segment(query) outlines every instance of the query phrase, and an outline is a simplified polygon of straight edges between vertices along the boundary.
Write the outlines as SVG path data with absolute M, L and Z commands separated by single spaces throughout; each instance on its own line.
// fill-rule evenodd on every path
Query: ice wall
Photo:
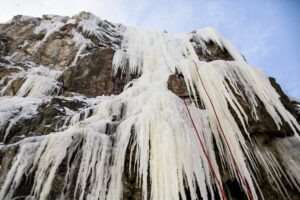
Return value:
M 65 199 L 70 195 L 79 199 L 110 199 L 122 199 L 123 192 L 122 175 L 124 171 L 126 152 L 130 151 L 130 172 L 137 174 L 138 183 L 143 192 L 143 199 L 161 200 L 165 199 L 176 200 L 187 198 L 187 187 L 192 199 L 201 198 L 208 199 L 220 194 L 191 122 L 182 99 L 170 91 L 167 86 L 168 78 L 176 72 L 183 75 L 192 100 L 200 96 L 204 109 L 200 109 L 197 103 L 187 105 L 216 174 L 217 178 L 221 180 L 220 170 L 228 169 L 230 178 L 238 180 L 243 190 L 247 193 L 237 172 L 224 138 L 221 134 L 212 106 L 204 90 L 205 87 L 211 99 L 237 164 L 255 199 L 259 199 L 259 188 L 257 188 L 257 166 L 263 166 L 267 173 L 272 174 L 272 179 L 285 194 L 284 187 L 281 183 L 281 176 L 299 188 L 299 169 L 291 157 L 287 174 L 278 164 L 271 152 L 263 153 L 260 147 L 253 149 L 256 144 L 247 132 L 247 115 L 239 103 L 235 94 L 246 100 L 252 110 L 252 115 L 258 120 L 256 109 L 260 100 L 279 128 L 284 119 L 295 133 L 299 132 L 300 128 L 296 120 L 283 106 L 275 90 L 261 71 L 248 65 L 240 54 L 230 42 L 220 36 L 215 30 L 208 28 L 191 33 L 173 35 L 165 32 L 131 27 L 125 27 L 121 48 L 114 53 L 113 70 L 140 74 L 139 78 L 127 85 L 122 94 L 90 100 L 94 103 L 89 106 L 95 111 L 92 116 L 80 119 L 78 113 L 70 113 L 64 130 L 44 136 L 28 138 L 12 145 L 19 145 L 19 149 L 0 192 L 0 199 L 12 199 L 14 193 L 20 186 L 23 177 L 34 174 L 34 183 L 28 199 L 47 199 L 59 167 L 62 163 L 66 163 L 67 169 L 60 198 Z M 26 79 L 13 101 L 21 101 L 25 96 L 27 109 L 22 109 L 23 115 L 31 115 L 39 102 L 37 98 L 46 98 L 51 95 L 57 86 L 57 78 L 61 72 L 40 67 L 32 69 L 25 73 Z M 229 52 L 235 61 L 221 61 L 206 62 L 200 61 L 194 49 L 192 38 L 204 46 L 207 41 L 212 41 Z M 100 38 L 104 37 L 94 26 L 100 22 L 98 18 L 88 18 L 79 24 L 85 34 Z M 82 50 L 93 43 L 73 30 L 73 38 L 79 48 L 75 64 Z M 3 98 L 0 102 L 0 116 L 4 121 L 9 119 L 8 111 L 12 103 Z M 43 24 L 36 31 L 48 30 L 42 42 L 46 41 L 49 35 L 61 27 L 61 17 L 59 24 L 53 23 L 49 29 Z M 117 130 L 110 135 L 106 134 L 106 125 L 113 122 L 115 117 L 119 118 Z M 243 127 L 243 131 L 238 127 L 237 122 L 228 107 L 228 103 L 234 111 Z M 75 190 L 70 190 L 75 178 Z

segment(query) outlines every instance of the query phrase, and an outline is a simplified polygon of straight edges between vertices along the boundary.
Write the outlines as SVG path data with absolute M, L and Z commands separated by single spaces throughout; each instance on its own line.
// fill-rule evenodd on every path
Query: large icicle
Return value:
M 207 200 L 207 193 L 206 186 L 213 192 L 212 179 L 208 165 L 202 151 L 196 135 L 191 133 L 193 129 L 191 123 L 188 119 L 182 103 L 180 99 L 169 91 L 164 83 L 160 81 L 162 75 L 167 78 L 163 72 L 156 72 L 154 73 L 145 74 L 134 84 L 136 85 L 123 92 L 120 98 L 124 99 L 123 95 L 132 97 L 126 106 L 125 119 L 120 125 L 117 131 L 118 144 L 117 153 L 115 156 L 115 165 L 117 169 L 113 168 L 113 174 L 118 173 L 117 180 L 112 179 L 114 187 L 109 189 L 108 199 L 119 199 L 121 196 L 114 196 L 119 193 L 114 185 L 121 185 L 121 177 L 126 148 L 129 142 L 131 129 L 134 127 L 134 140 L 132 148 L 136 148 L 136 166 L 139 179 L 143 189 L 143 195 L 145 199 L 150 195 L 152 199 L 179 199 L 179 195 L 184 199 L 186 198 L 184 189 L 186 184 L 188 184 L 192 197 L 196 198 L 196 187 L 200 188 L 201 196 Z M 207 140 L 206 147 L 209 153 L 214 153 L 209 125 L 207 123 L 207 115 L 205 111 L 194 108 L 193 112 L 197 123 L 201 128 L 201 136 Z M 147 195 L 147 176 L 150 175 L 152 193 Z M 219 178 L 218 167 L 215 159 L 212 155 L 211 160 Z M 148 80 L 152 80 L 153 87 L 143 85 Z M 171 114 L 173 120 L 168 120 Z M 147 173 L 148 168 L 150 169 L 149 174 Z M 198 169 L 205 169 L 203 171 Z

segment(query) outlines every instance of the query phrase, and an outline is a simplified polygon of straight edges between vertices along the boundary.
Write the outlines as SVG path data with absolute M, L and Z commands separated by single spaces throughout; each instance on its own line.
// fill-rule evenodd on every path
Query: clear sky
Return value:
M 101 0 L 0 0 L 0 22 L 4 22 L 18 14 L 37 16 L 44 14 L 74 15 L 83 10 L 89 11 L 102 18 L 114 22 L 118 22 L 127 25 L 139 26 L 157 29 L 166 30 L 173 33 L 184 32 L 203 28 L 208 26 L 217 29 L 223 36 L 231 41 L 240 51 L 246 58 L 249 64 L 263 70 L 267 76 L 274 76 L 287 94 L 295 97 L 300 98 L 300 62 L 297 62 L 300 58 L 300 0 L 212 0 L 208 1 L 198 0 Z

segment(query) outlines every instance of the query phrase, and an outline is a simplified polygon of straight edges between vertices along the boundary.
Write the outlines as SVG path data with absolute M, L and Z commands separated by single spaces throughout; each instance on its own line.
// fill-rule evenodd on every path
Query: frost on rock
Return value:
M 78 27 L 82 28 L 82 32 L 88 35 L 96 36 L 99 40 L 103 39 L 103 37 L 100 31 L 99 32 L 99 28 L 98 24 L 102 22 L 102 20 L 100 18 L 88 13 L 87 13 L 81 21 L 79 22 Z
M 234 60 L 243 62 L 245 60 L 238 50 L 226 39 L 221 36 L 215 29 L 211 28 L 204 28 L 204 29 L 197 30 L 195 34 L 192 34 L 194 39 L 202 44 L 202 45 L 206 50 L 205 44 L 202 42 L 207 42 L 211 41 L 213 42 L 223 49 L 225 48 L 225 49 L 229 51 Z
M 51 70 L 49 68 L 41 66 L 37 67 L 36 66 L 31 68 L 30 68 L 26 71 L 23 70 L 20 72 L 10 75 L 10 80 L 7 84 L 6 86 L 1 89 L 0 94 L 3 95 L 7 89 L 12 83 L 14 81 L 18 79 L 19 78 L 23 78 L 26 80 L 25 81 L 19 89 L 16 95 L 22 97 L 27 96 L 32 97 L 36 97 L 36 98 L 51 94 L 55 89 L 58 94 L 60 88 L 57 80 L 56 80 L 60 75 L 62 73 L 61 71 Z
M 90 13 L 82 12 L 77 16 L 81 17 L 81 19 L 77 27 L 80 31 L 81 29 L 83 33 L 84 34 L 88 36 L 93 36 L 95 37 L 104 44 L 110 43 L 109 44 L 114 48 L 118 47 L 119 46 L 114 43 L 118 43 L 119 40 L 117 36 L 123 28 L 123 26 L 118 24 L 112 24 Z
M 30 118 L 31 116 L 35 114 L 38 106 L 42 101 L 40 99 L 32 98 L 14 97 L 10 97 L 6 96 L 0 98 L 0 130 L 5 130 L 5 134 L 3 140 L 5 141 L 13 126 L 22 119 Z
M 50 20 L 42 20 L 41 24 L 37 27 L 34 29 L 34 33 L 37 34 L 44 32 L 44 38 L 36 44 L 33 51 L 34 53 L 39 49 L 41 45 L 43 45 L 52 34 L 60 30 L 61 27 L 65 25 L 64 21 L 66 20 L 66 17 L 56 16 L 50 16 Z
M 27 26 L 35 26 L 32 32 L 36 35 L 42 35 L 44 39 L 34 41 L 34 45 L 31 50 L 33 55 L 39 51 L 41 46 L 47 42 L 51 42 L 52 37 L 57 40 L 61 40 L 61 36 L 69 39 L 70 35 L 73 42 L 74 47 L 77 51 L 74 59 L 70 66 L 75 65 L 79 57 L 83 56 L 82 52 L 83 53 L 86 48 L 104 48 L 109 47 L 114 49 L 119 48 L 120 38 L 120 33 L 123 26 L 118 24 L 113 24 L 99 18 L 90 13 L 86 12 L 82 12 L 77 15 L 73 16 L 72 18 L 53 15 L 46 15 L 38 21 L 38 25 L 36 27 L 33 23 Z M 25 41 L 23 45 L 19 45 L 20 49 L 29 45 Z M 59 52 L 59 48 L 55 51 Z M 44 50 L 40 50 L 43 52 Z
M 135 173 L 138 186 L 142 189 L 142 198 L 151 200 L 210 199 L 221 197 L 221 192 L 217 186 L 182 99 L 168 89 L 168 78 L 176 72 L 183 75 L 192 102 L 199 97 L 203 106 L 199 106 L 197 102 L 187 105 L 218 180 L 221 180 L 222 171 L 228 171 L 230 179 L 236 179 L 243 191 L 247 193 L 230 154 L 214 113 L 214 109 L 218 115 L 233 155 L 244 179 L 249 187 L 254 199 L 261 197 L 258 181 L 259 179 L 258 168 L 262 167 L 269 176 L 270 182 L 274 182 L 282 194 L 287 194 L 282 179 L 299 189 L 299 159 L 297 154 L 287 155 L 296 146 L 294 142 L 299 140 L 297 133 L 300 128 L 295 118 L 285 109 L 270 82 L 259 69 L 249 66 L 233 45 L 214 30 L 209 28 L 186 34 L 171 34 L 159 31 L 130 27 L 114 27 L 107 22 L 107 26 L 123 36 L 121 47 L 115 52 L 112 65 L 116 75 L 118 71 L 139 74 L 139 78 L 129 83 L 119 95 L 105 96 L 84 99 L 88 106 L 77 111 L 64 108 L 66 115 L 63 130 L 44 136 L 36 136 L 22 140 L 17 143 L 19 147 L 0 192 L 0 199 L 12 199 L 24 178 L 30 177 L 34 180 L 26 199 L 46 199 L 50 196 L 56 177 L 60 175 L 61 193 L 55 194 L 57 199 L 66 199 L 70 197 L 81 199 L 119 200 L 123 198 L 123 177 L 128 151 L 129 153 L 129 173 Z M 17 93 L 15 97 L 0 97 L 0 117 L 2 122 L 32 115 L 41 101 L 52 97 L 60 88 L 57 80 L 62 72 L 43 67 L 33 67 L 10 75 L 11 81 L 18 77 L 25 77 L 25 81 Z M 72 27 L 72 39 L 78 50 L 73 65 L 77 62 L 85 48 L 99 45 L 87 36 L 96 36 L 100 41 L 115 35 L 114 31 L 109 34 L 101 30 L 102 20 L 88 13 L 83 13 L 71 20 L 51 16 L 49 21 L 41 24 L 35 31 L 45 31 L 44 43 L 52 33 L 59 30 L 65 22 L 73 25 L 78 23 L 78 27 Z M 263 146 L 247 132 L 248 117 L 236 95 L 246 102 L 254 119 L 260 120 L 256 110 L 260 101 L 279 129 L 283 122 L 287 123 L 295 134 L 294 139 L 277 142 L 287 151 L 277 152 L 281 160 L 277 160 L 272 151 Z M 205 50 L 205 42 L 212 41 L 229 52 L 235 61 L 222 61 L 204 62 L 199 60 L 191 41 L 193 37 Z M 233 110 L 242 126 L 241 130 L 229 107 Z M 66 168 L 66 174 L 57 174 L 61 166 Z M 110 124 L 117 125 L 114 131 L 107 131 Z M 213 109 L 204 87 L 211 98 Z M 74 94 L 73 99 L 83 98 Z M 2 94 L 8 88 L 2 88 Z M 286 163 L 285 168 L 279 162 Z M 5 126 L 1 121 L 0 126 Z
M 79 57 L 82 53 L 87 47 L 91 47 L 95 45 L 93 43 L 90 39 L 86 39 L 83 35 L 79 33 L 75 30 L 73 28 L 72 33 L 73 37 L 72 40 L 74 41 L 75 45 L 75 47 L 78 47 L 79 49 L 72 64 L 73 65 L 75 65 Z

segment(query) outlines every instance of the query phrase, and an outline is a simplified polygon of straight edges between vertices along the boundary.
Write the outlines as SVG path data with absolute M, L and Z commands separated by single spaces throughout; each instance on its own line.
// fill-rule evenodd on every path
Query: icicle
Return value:
M 20 186 L 21 180 L 24 174 L 24 173 L 28 172 L 33 162 L 36 152 L 37 149 L 39 148 L 40 140 L 36 140 L 31 138 L 27 139 L 24 139 L 26 140 L 20 142 L 20 146 L 18 152 L 18 153 L 14 158 L 13 163 L 7 175 L 6 176 L 5 181 L 2 186 L 0 193 L 0 198 L 4 200 L 8 200 L 12 199 L 15 190 Z
M 222 48 L 222 50 L 225 48 L 231 54 L 234 59 L 235 60 L 241 62 L 245 62 L 245 60 L 241 54 L 239 52 L 231 43 L 231 42 L 222 37 L 215 29 L 211 28 L 205 28 L 197 31 L 196 30 L 196 34 L 192 34 L 198 41 L 202 41 L 200 40 L 207 42 L 212 41 Z M 205 44 L 200 42 L 200 44 L 204 45 L 204 47 L 206 47 Z
M 56 88 L 58 94 L 59 88 L 58 83 L 56 80 L 60 75 L 62 73 L 61 71 L 51 70 L 45 67 L 34 67 L 29 70 L 26 74 L 27 75 L 26 80 L 18 91 L 16 95 L 16 96 L 20 96 L 22 97 L 26 96 L 33 97 L 42 97 L 45 95 L 51 94 Z
M 81 54 L 87 47 L 94 46 L 93 42 L 89 39 L 86 39 L 83 35 L 79 33 L 74 29 L 72 31 L 73 38 L 72 39 L 74 43 L 75 41 L 75 47 L 78 47 L 79 48 L 74 60 L 72 63 L 72 65 L 75 65 L 78 59 Z
M 103 38 L 102 34 L 99 30 L 99 28 L 98 24 L 102 22 L 102 20 L 98 17 L 97 17 L 90 13 L 87 13 L 85 17 L 84 15 L 84 18 L 80 20 L 79 25 L 78 23 L 78 28 L 82 28 L 82 32 L 88 35 L 89 36 L 96 36 L 99 40 L 103 40 Z
M 40 66 L 35 66 L 31 68 L 30 68 L 26 71 L 22 71 L 15 73 L 10 76 L 10 80 L 6 85 L 6 86 L 1 89 L 0 94 L 1 96 L 5 94 L 6 90 L 10 87 L 13 82 L 14 81 L 21 78 L 25 80 L 21 87 L 19 89 L 16 95 L 16 96 L 23 97 L 27 96 L 32 97 L 40 98 L 50 94 L 55 90 L 58 93 L 60 89 L 58 81 L 56 80 L 62 73 L 62 71 L 52 70 L 46 67 Z

